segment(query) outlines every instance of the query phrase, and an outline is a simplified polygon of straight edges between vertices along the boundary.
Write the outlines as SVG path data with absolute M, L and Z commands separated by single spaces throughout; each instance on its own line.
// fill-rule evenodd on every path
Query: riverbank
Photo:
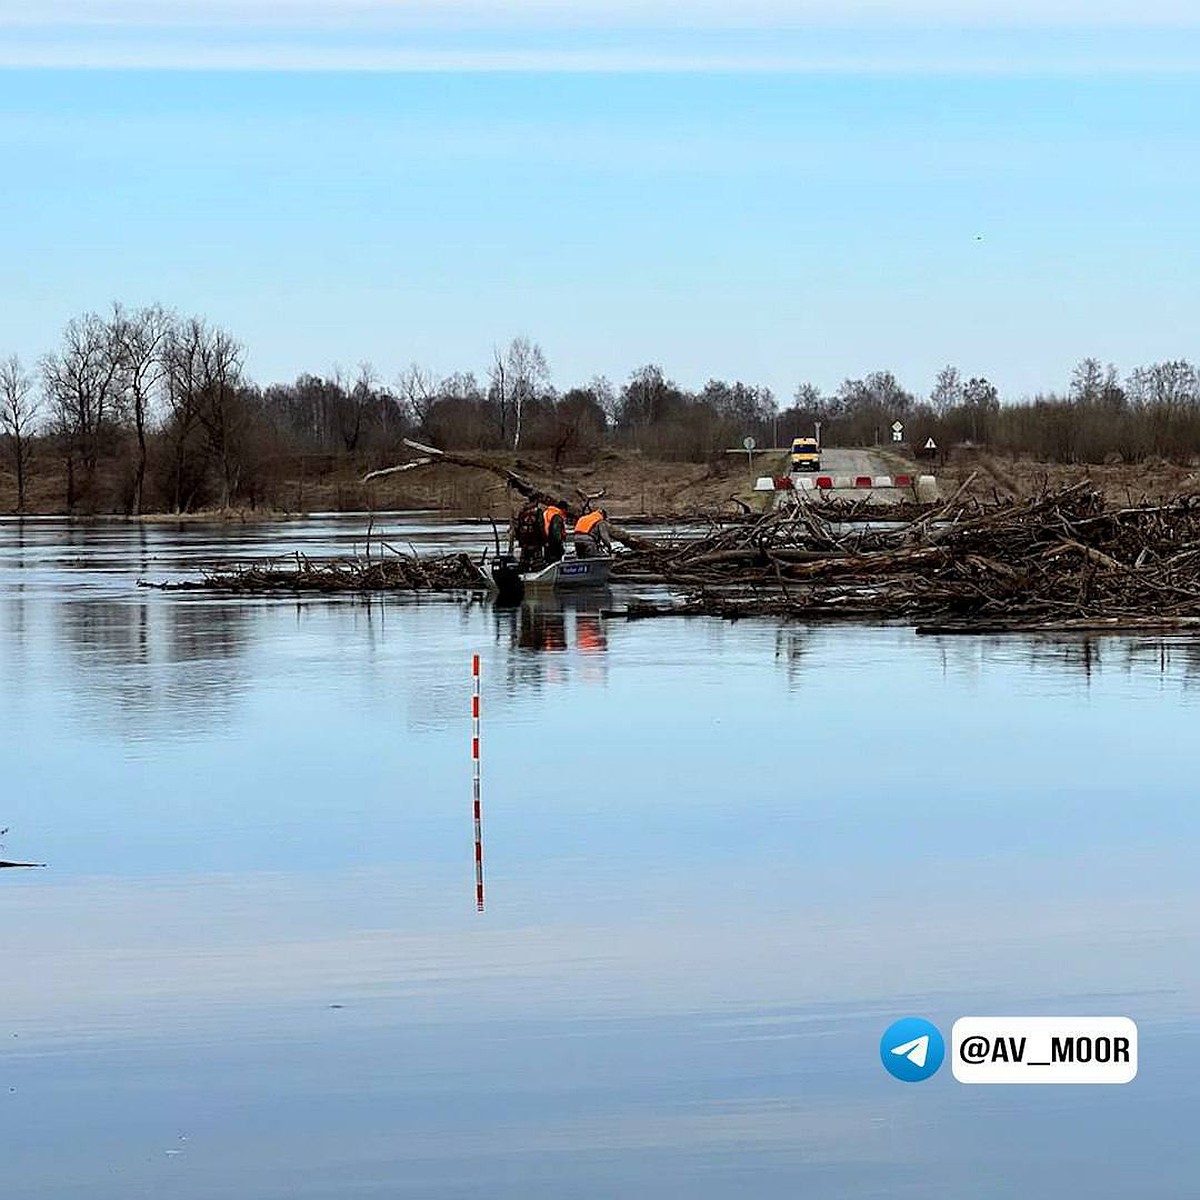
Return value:
M 1200 492 L 1200 465 L 1185 465 L 1158 459 L 1135 463 L 1077 464 L 1047 463 L 1028 458 L 992 455 L 983 449 L 956 448 L 943 463 L 939 460 L 933 465 L 944 494 L 967 483 L 964 495 L 984 501 L 1025 499 L 1041 491 L 1058 489 L 1086 482 L 1100 492 L 1109 503 L 1129 505 L 1144 501 L 1160 503 L 1179 496 Z
M 508 521 L 521 499 L 491 472 L 438 463 L 365 481 L 362 476 L 391 463 L 323 458 L 290 461 L 255 503 L 185 512 L 151 511 L 128 519 L 149 522 L 279 520 L 328 512 L 433 511 L 469 519 Z M 551 493 L 601 495 L 597 501 L 622 520 L 708 518 L 761 509 L 762 497 L 753 491 L 756 477 L 787 473 L 786 454 L 758 453 L 751 462 L 742 454 L 724 454 L 707 463 L 664 462 L 631 450 L 605 449 L 589 464 L 556 467 L 534 456 L 506 453 L 479 454 L 480 459 L 517 473 Z M 1160 502 L 1200 490 L 1200 468 L 1163 462 L 1062 465 L 992 455 L 981 449 L 957 448 L 944 459 L 916 461 L 892 446 L 869 450 L 893 474 L 934 472 L 946 497 L 963 487 L 962 497 L 985 503 L 1016 501 L 1086 481 L 1110 503 Z M 30 476 L 25 516 L 127 517 L 127 487 L 118 479 L 100 478 L 95 489 L 96 501 L 66 508 L 66 477 L 57 461 L 38 460 Z M 16 489 L 12 473 L 0 468 L 0 516 L 16 516 Z M 412 454 L 401 450 L 396 462 Z
M 185 513 L 151 511 L 130 519 L 144 521 L 214 520 L 225 521 L 275 520 L 324 512 L 435 511 L 462 517 L 507 521 L 522 500 L 492 473 L 435 463 L 409 472 L 363 481 L 364 474 L 390 463 L 323 459 L 288 464 L 293 468 L 265 489 L 261 502 L 224 509 L 205 508 Z M 532 455 L 489 453 L 477 457 L 516 472 L 548 490 L 568 493 L 601 493 L 603 506 L 624 516 L 662 516 L 675 518 L 704 513 L 737 512 L 756 502 L 753 483 L 758 474 L 779 474 L 786 470 L 786 455 L 757 454 L 752 464 L 742 455 L 724 455 L 708 463 L 662 462 L 629 450 L 604 450 L 589 464 L 556 468 Z M 65 503 L 66 479 L 58 462 L 41 462 L 30 476 L 24 515 L 125 517 L 129 506 L 120 480 L 101 478 L 96 482 L 94 503 L 81 503 L 72 512 Z M 0 469 L 0 515 L 16 515 L 16 487 L 11 474 Z M 394 461 L 416 456 L 401 450 Z

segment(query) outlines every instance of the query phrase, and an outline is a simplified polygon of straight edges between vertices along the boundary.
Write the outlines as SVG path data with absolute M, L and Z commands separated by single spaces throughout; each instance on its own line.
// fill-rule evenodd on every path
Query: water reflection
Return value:
M 516 645 L 523 650 L 558 652 L 574 647 L 582 654 L 603 654 L 609 649 L 606 623 L 601 612 L 612 607 L 612 592 L 604 588 L 600 591 L 526 597 L 518 609 L 518 631 Z
M 158 596 L 128 599 L 71 596 L 50 605 L 60 631 L 60 642 L 68 657 L 63 664 L 76 684 L 69 692 L 87 724 L 141 738 L 193 737 L 206 730 L 220 728 L 231 722 L 244 689 L 244 659 L 250 647 L 252 610 L 243 604 L 181 597 L 168 602 Z
M 809 651 L 812 634 L 808 628 L 795 625 L 782 624 L 775 632 L 775 659 L 784 666 L 789 680 L 796 681 L 800 676 L 804 657 Z
M 220 1196 L 605 1197 L 682 1190 L 699 1197 L 964 1196 L 1189 1194 L 1200 1156 L 1170 1132 L 1191 1095 L 1200 986 L 1195 854 L 1200 822 L 1193 795 L 1197 644 L 1183 638 L 924 639 L 900 627 L 603 618 L 623 595 L 532 597 L 518 609 L 424 597 L 214 598 L 137 590 L 136 574 L 186 572 L 208 558 L 300 546 L 337 553 L 362 527 L 338 520 L 253 529 L 0 526 L 0 824 L 12 859 L 51 862 L 46 873 L 0 872 L 0 953 L 14 968 L 0 992 L 0 1035 L 6 1038 L 0 1154 L 22 1197 Z M 1103 1095 L 1003 1096 L 891 1087 L 875 1058 L 879 1030 L 900 1012 L 918 1011 L 946 1024 L 966 1011 L 1127 1011 L 1142 1023 L 1146 1068 L 1135 1088 Z M 470 655 L 483 656 L 488 912 L 474 912 L 469 742 Z M 480 531 L 431 522 L 411 538 L 471 545 Z M 1091 1155 L 1096 1138 L 1121 1135 L 1119 1167 Z
M 606 657 L 609 649 L 610 621 L 601 614 L 613 606 L 612 592 L 606 588 L 586 591 L 526 595 L 519 606 L 492 605 L 497 642 L 511 649 L 505 665 L 507 679 L 511 688 L 530 687 L 537 688 L 575 678 L 580 682 L 603 685 L 607 677 Z
M 945 675 L 954 672 L 977 676 L 991 665 L 1020 662 L 1031 672 L 1053 671 L 1087 682 L 1102 675 L 1119 676 L 1143 675 L 1148 672 L 1176 679 L 1183 688 L 1194 688 L 1200 681 L 1200 639 L 1186 634 L 1097 635 L 1064 633 L 1023 636 L 943 636 L 926 639 L 935 646 Z

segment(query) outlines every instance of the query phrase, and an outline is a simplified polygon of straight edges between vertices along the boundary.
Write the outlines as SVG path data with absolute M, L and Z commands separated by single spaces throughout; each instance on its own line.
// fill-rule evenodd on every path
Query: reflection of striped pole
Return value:
M 476 899 L 478 912 L 484 911 L 484 896 L 481 809 L 480 744 L 480 657 L 475 653 L 472 660 L 473 691 L 472 704 L 472 753 L 473 775 L 473 816 L 474 824 Z

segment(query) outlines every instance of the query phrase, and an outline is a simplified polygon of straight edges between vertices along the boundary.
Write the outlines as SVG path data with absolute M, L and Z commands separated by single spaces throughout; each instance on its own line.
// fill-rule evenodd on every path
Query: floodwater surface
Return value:
M 601 600 L 501 609 L 482 599 L 237 599 L 139 589 L 135 581 L 181 578 L 214 561 L 283 553 L 336 554 L 363 542 L 365 518 L 236 527 L 0 522 L 0 858 L 48 863 L 46 869 L 0 871 L 0 1152 L 6 1197 L 34 1200 L 551 1197 L 838 1198 L 1195 1197 L 1200 1155 L 1190 1129 L 1200 1059 L 1196 732 L 1200 709 L 1200 644 L 1182 639 L 923 639 L 900 627 L 822 627 L 676 618 L 628 623 L 600 617 Z M 1128 1015 L 1141 1027 L 1140 1074 L 1126 1087 L 965 1087 L 944 1070 L 923 1085 L 897 1083 L 879 1065 L 879 1034 L 910 1013 L 948 1027 L 963 1014 Z M 471 811 L 471 654 L 481 654 L 486 911 L 476 912 Z M 384 522 L 393 544 L 482 548 L 491 530 L 416 517 Z

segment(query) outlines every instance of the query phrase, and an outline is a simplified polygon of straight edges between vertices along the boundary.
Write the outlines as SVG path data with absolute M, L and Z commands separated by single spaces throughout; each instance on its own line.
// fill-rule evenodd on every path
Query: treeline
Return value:
M 966 378 L 953 365 L 941 369 L 929 396 L 921 399 L 904 389 L 889 371 L 845 381 L 833 396 L 824 396 L 811 384 L 798 387 L 793 406 L 781 419 L 791 426 L 822 424 L 822 439 L 831 444 L 865 445 L 890 441 L 893 422 L 902 423 L 905 443 L 920 448 L 931 438 L 942 449 L 965 444 L 987 447 L 991 452 L 1062 464 L 1138 463 L 1154 458 L 1186 464 L 1200 455 L 1200 369 L 1183 359 L 1140 366 L 1122 378 L 1115 367 L 1087 357 L 1074 368 L 1067 390 L 1002 403 L 997 387 L 983 376 Z
M 270 506 L 297 474 L 317 475 L 405 458 L 404 438 L 416 437 L 446 449 L 517 450 L 545 456 L 553 467 L 590 460 L 604 443 L 636 446 L 652 456 L 701 461 L 756 430 L 761 436 L 777 410 L 769 389 L 713 381 L 698 395 L 676 387 L 657 366 L 641 368 L 619 389 L 602 377 L 561 392 L 554 387 L 542 348 L 521 336 L 496 353 L 484 379 L 466 371 L 440 377 L 413 365 L 389 386 L 365 363 L 354 374 L 302 375 L 291 383 L 261 386 L 246 376 L 243 345 L 231 334 L 199 317 L 182 317 L 160 306 L 132 310 L 116 304 L 109 314 L 86 314 L 68 322 L 58 347 L 30 368 L 13 357 L 0 364 L 0 445 L 14 479 L 18 512 L 26 510 L 33 480 L 53 473 L 63 489 L 58 502 L 69 511 L 184 512 L 235 506 Z
M 0 432 L 16 482 L 18 511 L 24 510 L 36 463 L 64 480 L 62 502 L 69 511 L 193 511 L 210 507 L 269 504 L 274 484 L 295 468 L 295 456 L 317 449 L 350 453 L 374 434 L 395 446 L 410 429 L 401 404 L 364 369 L 353 379 L 304 377 L 288 387 L 260 388 L 245 376 L 243 347 L 231 334 L 199 317 L 181 317 L 159 306 L 130 310 L 118 305 L 107 315 L 85 314 L 66 325 L 59 347 L 29 371 L 14 357 L 0 364 Z
M 904 442 L 918 448 L 932 437 L 941 448 L 967 443 L 1056 463 L 1139 461 L 1152 457 L 1185 462 L 1200 453 L 1200 375 L 1182 360 L 1138 368 L 1124 378 L 1092 358 L 1078 364 L 1067 391 L 1004 404 L 991 381 L 946 366 L 928 397 L 918 397 L 886 370 L 847 380 L 830 396 L 811 384 L 800 384 L 789 407 L 781 408 L 768 387 L 712 379 L 698 392 L 678 386 L 656 365 L 641 366 L 619 387 L 602 376 L 562 391 L 555 387 L 542 348 L 522 336 L 495 352 L 484 378 L 462 371 L 441 378 L 413 365 L 388 385 L 366 364 L 353 373 L 304 374 L 291 383 L 261 386 L 246 376 L 243 345 L 231 334 L 199 317 L 183 317 L 158 305 L 132 310 L 116 304 L 108 314 L 86 314 L 69 322 L 56 349 L 29 367 L 12 357 L 0 363 L 0 444 L 20 512 L 27 509 L 32 486 L 40 483 L 37 504 L 77 511 L 192 511 L 215 507 L 273 505 L 297 475 L 361 469 L 405 458 L 403 438 L 414 437 L 446 449 L 514 450 L 543 456 L 554 467 L 591 460 L 605 446 L 635 449 L 655 459 L 703 461 L 754 438 L 759 447 L 782 446 L 818 425 L 827 445 L 890 444 L 893 422 L 902 422 Z M 61 491 L 54 499 L 45 493 L 51 479 Z

